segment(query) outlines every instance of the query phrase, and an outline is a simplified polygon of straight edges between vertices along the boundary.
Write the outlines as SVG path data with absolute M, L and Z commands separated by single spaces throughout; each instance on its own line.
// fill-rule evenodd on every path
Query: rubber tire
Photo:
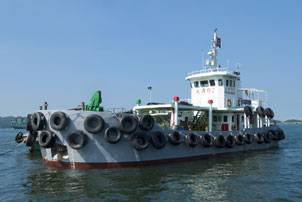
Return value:
M 56 112 L 52 114 L 50 118 L 50 125 L 52 129 L 60 131 L 64 130 L 67 126 L 68 124 L 68 120 L 69 120 L 67 116 L 64 112 Z
M 138 131 L 136 132 L 131 136 L 130 143 L 137 151 L 141 151 L 147 149 L 149 146 L 149 139 L 144 132 Z
M 142 130 L 147 131 L 149 131 L 153 129 L 155 122 L 154 118 L 151 115 L 147 114 L 140 118 L 139 122 L 139 126 Z
M 38 112 L 37 112 L 33 114 L 31 118 L 31 124 L 32 128 L 34 131 L 38 131 L 44 129 L 45 127 L 46 120 L 44 115 L 42 114 L 44 113 Z
M 232 135 L 228 135 L 226 138 L 225 146 L 228 148 L 233 148 L 235 146 L 236 142 L 235 137 Z
M 202 136 L 201 140 L 201 144 L 205 147 L 209 147 L 213 145 L 214 143 L 214 138 L 213 136 L 209 134 L 206 134 Z
M 225 147 L 225 145 L 226 141 L 224 136 L 223 135 L 219 135 L 215 137 L 214 143 L 216 147 L 221 148 Z
M 132 115 L 124 114 L 120 120 L 120 126 L 119 128 L 123 133 L 130 134 L 136 131 L 137 128 L 139 124 L 137 118 Z
M 249 117 L 253 115 L 253 111 L 251 106 L 245 106 L 244 109 L 244 113 L 245 113 L 247 117 Z
M 79 131 L 76 131 L 70 134 L 67 138 L 68 145 L 72 148 L 76 150 L 78 150 L 82 148 L 87 144 L 88 138 L 86 134 L 82 131 L 78 130 Z
M 257 143 L 260 144 L 264 143 L 264 135 L 263 134 L 258 132 L 258 133 L 255 134 L 255 138 Z
M 253 138 L 255 137 L 251 134 L 248 133 L 244 135 L 245 139 L 245 143 L 248 144 L 252 144 L 253 143 L 255 138 Z
M 167 142 L 167 139 L 165 135 L 160 131 L 154 131 L 153 133 L 152 131 L 150 138 L 150 142 L 155 149 L 160 149 L 164 148 Z
M 107 141 L 107 142 L 111 144 L 115 144 L 119 142 L 122 136 L 120 130 L 116 127 L 110 127 L 106 129 L 105 132 L 104 137 Z
M 266 116 L 270 119 L 272 119 L 274 117 L 274 113 L 272 109 L 270 108 L 266 108 L 265 111 L 264 110 Z
M 199 143 L 200 137 L 197 135 L 193 133 L 190 133 L 186 135 L 185 138 L 185 143 L 191 147 L 196 147 Z
M 90 133 L 95 134 L 102 132 L 105 126 L 105 122 L 103 118 L 101 116 L 94 114 L 87 116 L 84 121 L 84 127 L 86 131 Z
M 245 139 L 243 135 L 239 134 L 238 134 L 235 139 L 236 139 L 236 144 L 239 145 L 243 145 L 245 143 Z
M 55 143 L 55 139 L 56 139 L 54 135 L 51 132 L 47 131 L 42 131 L 39 135 L 39 145 L 44 148 L 49 148 L 53 147 Z
M 181 134 L 177 131 L 172 131 L 172 132 L 168 134 L 168 138 L 169 142 L 173 145 L 180 145 L 182 143 L 183 139 Z
M 265 116 L 265 111 L 263 107 L 262 106 L 258 106 L 256 109 L 256 111 L 259 116 L 259 117 L 264 118 Z

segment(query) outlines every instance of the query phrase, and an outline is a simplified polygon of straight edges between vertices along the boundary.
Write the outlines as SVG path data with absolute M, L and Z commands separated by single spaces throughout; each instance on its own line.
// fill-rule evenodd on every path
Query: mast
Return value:
M 217 27 L 214 31 L 212 43 L 212 47 L 208 53 L 208 57 L 209 56 L 206 62 L 206 68 L 208 68 L 215 69 L 219 67 L 218 65 L 217 58 L 218 52 L 218 48 L 221 48 L 221 38 L 219 38 L 217 32 Z

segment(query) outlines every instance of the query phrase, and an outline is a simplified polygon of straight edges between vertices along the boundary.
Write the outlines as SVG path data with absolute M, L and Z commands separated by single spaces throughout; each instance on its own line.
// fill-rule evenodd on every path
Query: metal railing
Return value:
M 229 72 L 228 68 L 225 68 L 218 67 L 214 68 L 205 68 L 201 70 L 195 71 L 188 73 L 187 77 L 188 76 L 191 76 L 197 74 L 205 73 L 216 72 Z

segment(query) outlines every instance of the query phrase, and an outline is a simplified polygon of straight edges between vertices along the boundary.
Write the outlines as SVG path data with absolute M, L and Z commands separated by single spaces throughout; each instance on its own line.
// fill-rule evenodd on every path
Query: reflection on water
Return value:
M 54 170 L 43 165 L 39 156 L 32 156 L 25 154 L 26 150 L 12 145 L 3 147 L 0 145 L 1 152 L 10 152 L 5 156 L 0 156 L 1 171 L 0 176 L 8 182 L 8 186 L 0 185 L 0 189 L 3 193 L 0 197 L 1 201 L 9 199 L 40 201 L 76 201 L 80 200 L 105 201 L 199 201 L 205 200 L 210 201 L 297 201 L 302 198 L 301 192 L 302 174 L 300 170 L 302 166 L 301 150 L 302 142 L 298 135 L 302 127 L 287 127 L 286 132 L 291 134 L 281 145 L 281 149 L 277 149 L 257 152 L 239 153 L 226 156 L 217 157 L 207 160 L 138 168 L 99 170 Z M 7 137 L 12 137 L 8 132 Z

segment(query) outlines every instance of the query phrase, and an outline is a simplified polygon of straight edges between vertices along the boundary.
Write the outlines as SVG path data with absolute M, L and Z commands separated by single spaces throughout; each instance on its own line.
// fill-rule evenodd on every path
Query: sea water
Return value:
M 18 145 L 14 142 L 15 135 L 18 131 L 9 129 L 0 131 L 0 201 L 302 201 L 302 125 L 281 125 L 286 134 L 286 139 L 280 142 L 280 148 L 263 151 L 230 154 L 205 160 L 144 167 L 140 168 L 129 168 L 100 170 L 57 170 L 44 165 L 39 154 L 29 154 L 24 144 Z

